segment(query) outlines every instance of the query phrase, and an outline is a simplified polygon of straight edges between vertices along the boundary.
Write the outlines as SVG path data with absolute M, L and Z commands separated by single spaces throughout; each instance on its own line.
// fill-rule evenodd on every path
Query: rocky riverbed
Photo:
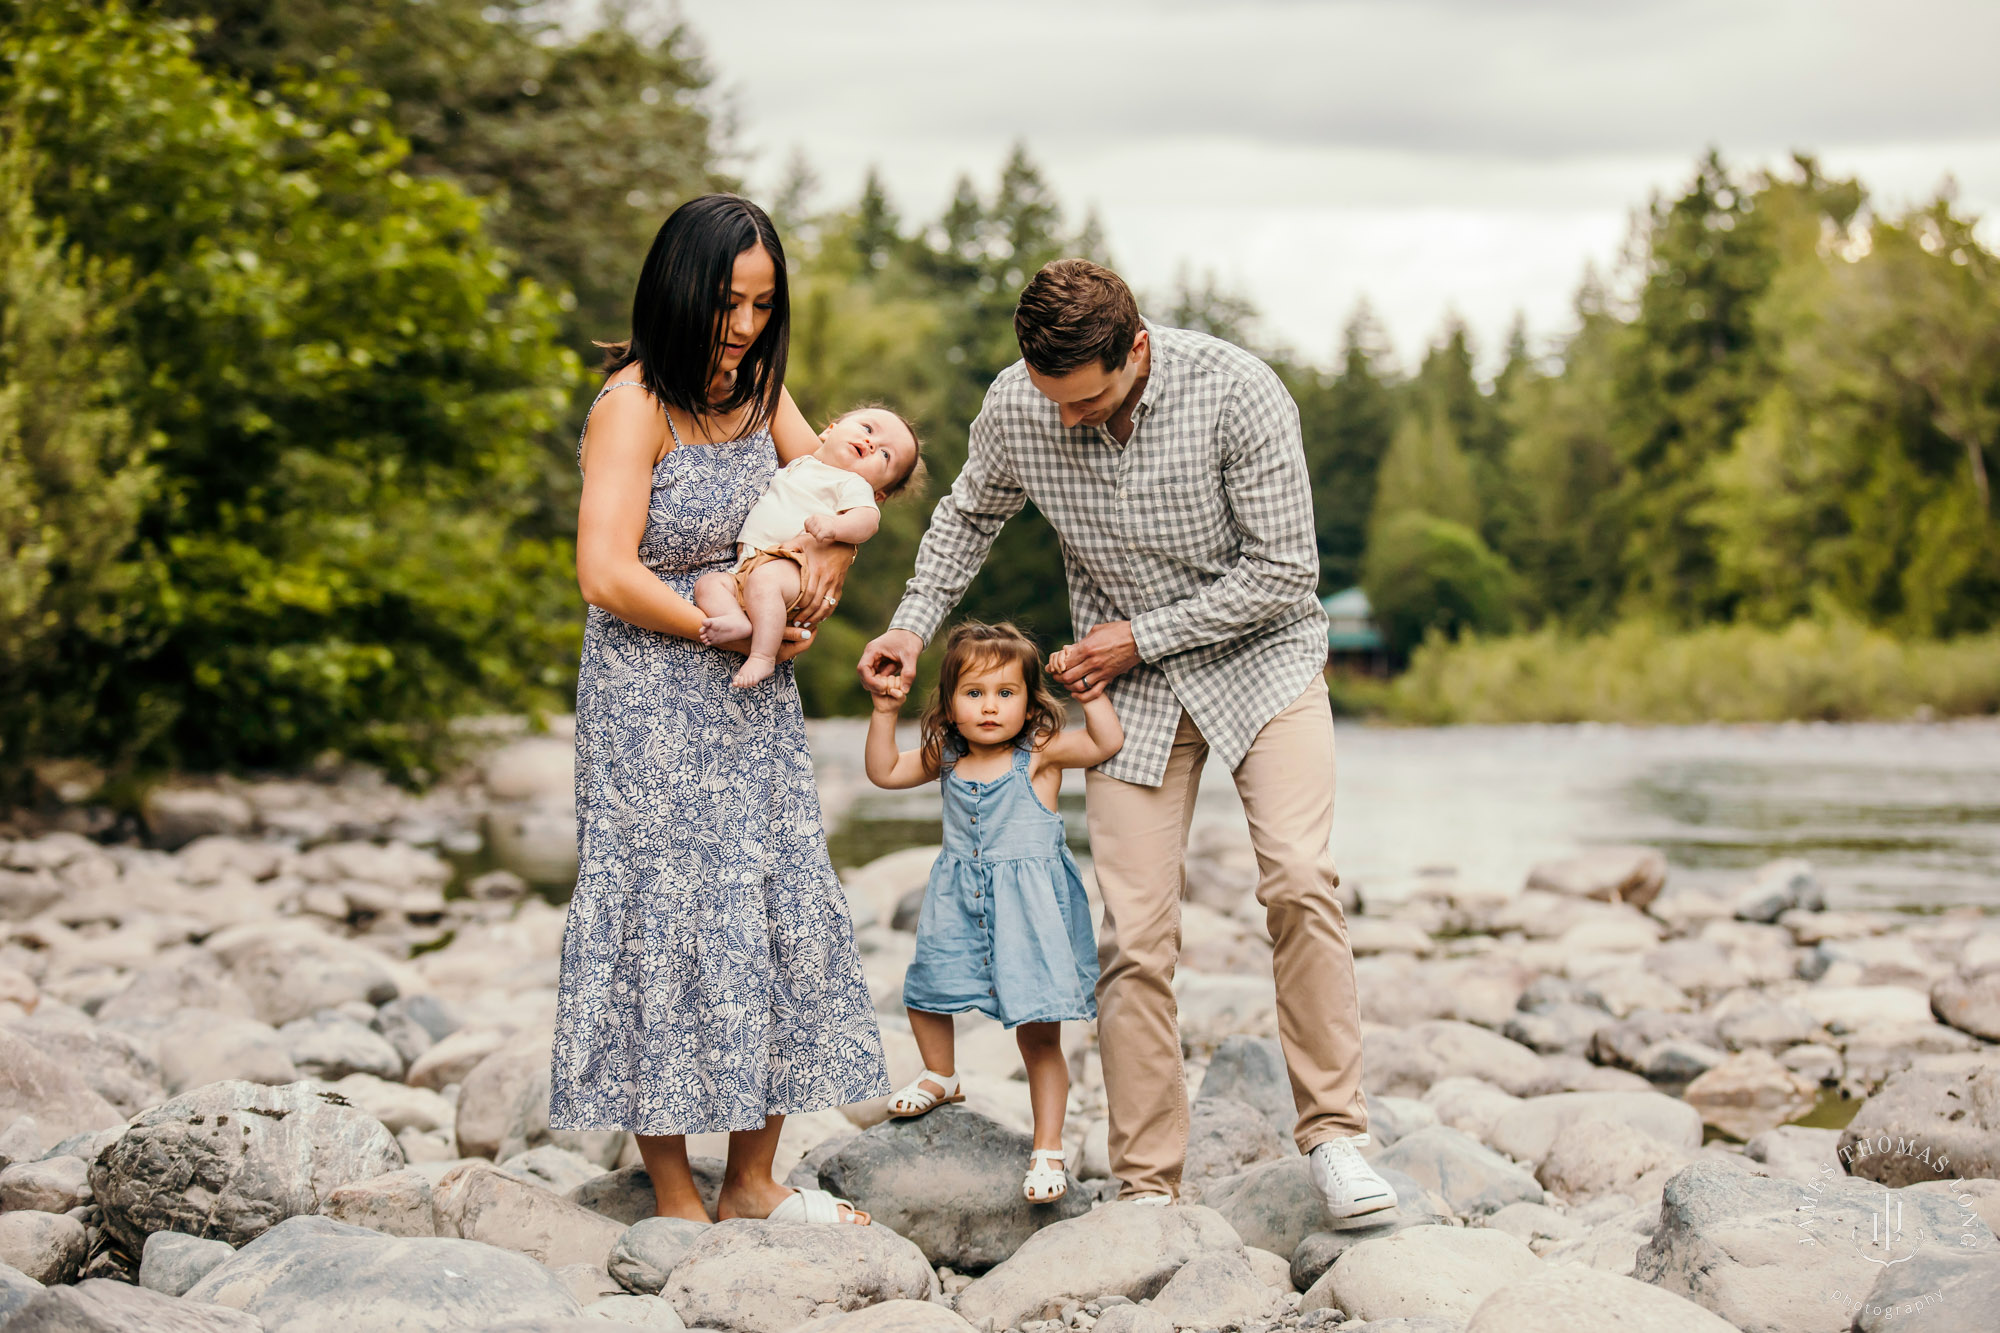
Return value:
M 792 1118 L 779 1169 L 873 1212 L 868 1231 L 658 1219 L 629 1135 L 549 1129 L 547 1067 L 563 911 L 532 889 L 570 875 L 567 744 L 558 736 L 500 744 L 478 768 L 417 798 L 362 775 L 163 786 L 134 823 L 77 801 L 0 823 L 0 1329 L 15 1330 L 565 1329 L 618 1324 L 776 1333 L 811 1323 L 841 1333 L 1373 1330 L 1383 1333 L 1639 1330 L 1967 1330 L 1993 1327 L 2000 1284 L 2000 921 L 1975 913 L 1828 912 L 1809 864 L 1779 861 L 1716 893 L 1670 883 L 1657 852 L 1615 847 L 1536 867 L 1521 883 L 1471 886 L 1455 875 L 1348 908 L 1360 984 L 1375 1160 L 1403 1200 L 1395 1214 L 1336 1229 L 1320 1213 L 1295 1150 L 1253 861 L 1242 829 L 1220 820 L 1196 828 L 1177 988 L 1194 1105 L 1184 1206 L 1162 1210 L 1110 1202 L 1100 1066 L 1090 1031 L 1071 1026 L 1070 1195 L 1052 1206 L 1020 1200 L 1029 1104 L 1011 1039 L 992 1023 L 960 1025 L 966 1104 L 891 1125 L 878 1103 Z M 898 851 L 844 875 L 897 1083 L 920 1068 L 899 1003 L 914 903 L 935 848 Z M 719 1138 L 690 1145 L 709 1189 L 719 1186 Z

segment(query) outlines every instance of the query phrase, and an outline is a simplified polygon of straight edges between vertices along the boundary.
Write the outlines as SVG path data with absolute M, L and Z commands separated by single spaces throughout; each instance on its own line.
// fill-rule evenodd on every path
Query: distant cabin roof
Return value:
M 1322 606 L 1329 618 L 1328 643 L 1329 651 L 1360 652 L 1380 651 L 1385 645 L 1383 638 L 1371 619 L 1372 608 L 1364 591 L 1358 587 L 1351 587 L 1322 600 Z

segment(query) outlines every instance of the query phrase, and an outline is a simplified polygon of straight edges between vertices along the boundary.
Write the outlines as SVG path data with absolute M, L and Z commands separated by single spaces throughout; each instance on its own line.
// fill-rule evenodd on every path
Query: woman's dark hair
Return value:
M 926 772 L 939 772 L 948 751 L 957 756 L 970 749 L 951 718 L 950 703 L 959 686 L 960 680 L 968 666 L 1014 663 L 1020 667 L 1028 695 L 1023 730 L 1036 748 L 1063 729 L 1067 716 L 1065 707 L 1044 677 L 1039 649 L 1024 633 L 1011 623 L 989 624 L 968 619 L 954 627 L 948 638 L 936 690 L 920 716 L 921 755 Z
M 764 428 L 775 414 L 783 388 L 789 340 L 789 300 L 786 259 L 770 217 L 755 203 L 734 194 L 714 193 L 682 203 L 661 226 L 644 261 L 633 300 L 631 338 L 623 344 L 607 344 L 606 375 L 638 362 L 645 387 L 658 399 L 696 417 L 753 408 L 749 431 Z M 744 252 L 759 245 L 771 256 L 775 275 L 771 317 L 740 363 L 729 395 L 720 402 L 710 400 L 709 389 L 721 357 L 720 325 L 726 314 L 735 261 Z

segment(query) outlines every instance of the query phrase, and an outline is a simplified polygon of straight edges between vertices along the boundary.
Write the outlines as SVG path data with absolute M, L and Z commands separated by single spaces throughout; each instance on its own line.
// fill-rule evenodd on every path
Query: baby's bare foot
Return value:
M 739 689 L 751 688 L 767 679 L 774 672 L 776 663 L 774 657 L 751 654 L 732 679 L 732 686 Z
M 733 615 L 711 616 L 704 619 L 700 633 L 703 643 L 711 645 L 739 641 L 750 636 L 751 626 L 746 616 L 735 614 Z

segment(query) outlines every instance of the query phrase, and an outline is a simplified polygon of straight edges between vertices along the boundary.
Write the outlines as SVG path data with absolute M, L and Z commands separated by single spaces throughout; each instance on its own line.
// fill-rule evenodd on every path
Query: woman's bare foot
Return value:
M 776 664 L 775 656 L 751 654 L 732 679 L 731 683 L 734 688 L 741 689 L 751 688 L 763 682 L 774 672 Z
M 768 1177 L 761 1180 L 726 1182 L 718 1198 L 717 1213 L 718 1220 L 737 1218 L 763 1219 L 793 1193 L 791 1189 Z
M 752 628 L 747 616 L 739 613 L 705 617 L 699 634 L 703 642 L 711 646 L 718 644 L 739 641 L 750 637 Z
M 656 1191 L 656 1215 L 662 1217 L 674 1217 L 706 1223 L 713 1221 L 698 1198 L 691 1202 L 683 1200 L 671 1200 L 661 1197 Z

